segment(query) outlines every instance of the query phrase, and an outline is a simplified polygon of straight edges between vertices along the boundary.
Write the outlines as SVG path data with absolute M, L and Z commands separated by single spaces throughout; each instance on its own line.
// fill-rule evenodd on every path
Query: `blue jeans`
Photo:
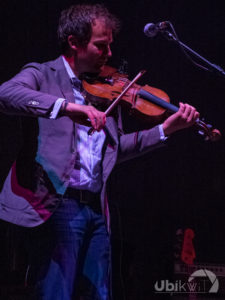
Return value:
M 74 299 L 97 300 L 109 300 L 110 273 L 111 265 L 110 240 L 107 232 L 105 223 L 99 207 L 81 204 L 78 200 L 72 199 L 64 198 L 60 206 L 49 220 L 32 234 L 33 247 L 31 264 L 33 268 L 35 276 L 36 296 L 37 300 L 69 300 Z

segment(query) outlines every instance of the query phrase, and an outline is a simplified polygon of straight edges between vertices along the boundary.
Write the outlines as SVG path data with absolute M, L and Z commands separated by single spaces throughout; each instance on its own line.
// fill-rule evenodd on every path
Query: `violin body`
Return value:
M 127 75 L 121 74 L 114 68 L 108 66 L 104 66 L 104 68 L 100 75 L 96 78 L 87 80 L 83 80 L 82 84 L 85 91 L 85 96 L 88 102 L 97 107 L 97 108 L 101 107 L 103 109 L 107 108 L 122 92 L 127 85 L 131 82 L 128 80 Z M 166 109 L 159 106 L 153 103 L 148 100 L 142 98 L 139 94 L 139 92 L 141 89 L 149 93 L 149 94 L 156 95 L 160 98 L 169 103 L 170 99 L 168 95 L 163 91 L 157 88 L 146 85 L 142 87 L 140 85 L 134 84 L 122 98 L 120 104 L 126 108 L 129 112 L 131 114 L 137 117 L 143 121 L 148 122 L 150 127 L 163 121 L 167 116 Z

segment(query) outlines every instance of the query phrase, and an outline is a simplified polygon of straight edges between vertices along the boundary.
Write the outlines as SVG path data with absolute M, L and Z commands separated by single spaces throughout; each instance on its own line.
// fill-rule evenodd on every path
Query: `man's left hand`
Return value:
M 180 106 L 179 110 L 164 121 L 163 126 L 164 134 L 167 136 L 179 130 L 190 127 L 194 124 L 199 117 L 199 112 L 197 112 L 195 108 L 188 104 L 185 104 L 180 102 L 179 106 Z

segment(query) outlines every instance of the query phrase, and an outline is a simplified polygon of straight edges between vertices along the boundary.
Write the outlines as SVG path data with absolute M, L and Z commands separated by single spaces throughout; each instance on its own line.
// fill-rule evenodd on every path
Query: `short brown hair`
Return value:
M 62 11 L 59 21 L 58 29 L 57 34 L 58 32 L 58 37 L 59 43 L 63 53 L 68 49 L 68 44 L 67 39 L 69 35 L 74 35 L 81 46 L 85 46 L 90 40 L 92 32 L 92 25 L 95 19 L 102 19 L 110 29 L 112 29 L 113 35 L 119 31 L 120 24 L 119 20 L 115 16 L 111 14 L 105 6 L 101 4 L 89 5 L 86 4 L 82 5 L 74 5 L 67 9 Z

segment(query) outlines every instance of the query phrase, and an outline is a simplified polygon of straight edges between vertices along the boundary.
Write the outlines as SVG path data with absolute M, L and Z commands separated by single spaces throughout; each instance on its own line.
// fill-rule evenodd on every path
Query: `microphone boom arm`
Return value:
M 163 36 L 167 38 L 169 41 L 173 41 L 177 43 L 181 47 L 188 51 L 190 53 L 197 58 L 202 62 L 206 64 L 208 68 L 204 68 L 205 70 L 209 70 L 221 76 L 225 77 L 225 71 L 219 66 L 212 63 L 203 57 L 195 51 L 179 40 L 177 37 L 167 30 L 166 30 L 162 32 L 161 32 Z

